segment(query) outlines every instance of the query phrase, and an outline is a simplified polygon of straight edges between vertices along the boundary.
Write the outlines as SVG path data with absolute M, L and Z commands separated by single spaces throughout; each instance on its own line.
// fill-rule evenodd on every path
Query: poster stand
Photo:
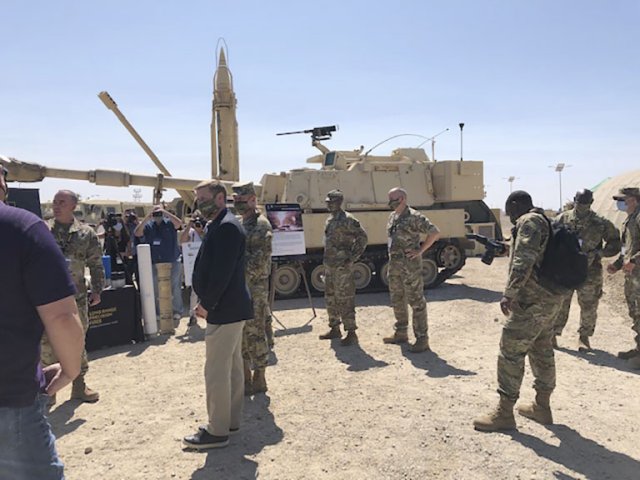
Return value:
M 302 278 L 304 283 L 305 289 L 309 303 L 309 307 L 312 311 L 313 316 L 301 327 L 295 327 L 298 328 L 303 328 L 309 325 L 317 316 L 315 308 L 312 301 L 312 298 L 309 286 L 301 260 L 294 260 L 291 264 Z M 275 314 L 273 308 L 275 301 L 275 283 L 272 278 L 275 278 L 275 272 L 277 268 L 277 258 L 274 258 L 272 263 L 271 272 L 271 279 L 269 295 L 269 304 L 272 318 L 282 327 L 281 330 L 288 330 L 288 329 Z

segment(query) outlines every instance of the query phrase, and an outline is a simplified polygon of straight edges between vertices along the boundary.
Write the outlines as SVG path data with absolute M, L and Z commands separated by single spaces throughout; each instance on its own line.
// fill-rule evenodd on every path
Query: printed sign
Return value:
M 195 261 L 199 251 L 202 242 L 187 242 L 182 244 L 183 265 L 184 271 L 184 281 L 186 286 L 192 286 L 192 277 L 194 269 Z
M 299 204 L 267 204 L 265 207 L 268 219 L 271 224 L 273 230 L 272 257 L 278 257 L 296 255 L 301 255 L 306 253 L 304 234 L 302 219 L 302 211 Z

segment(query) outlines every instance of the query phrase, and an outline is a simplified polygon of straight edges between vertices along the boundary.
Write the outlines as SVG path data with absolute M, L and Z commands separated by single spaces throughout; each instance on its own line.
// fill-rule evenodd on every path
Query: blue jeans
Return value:
M 56 453 L 53 434 L 44 413 L 48 396 L 39 395 L 32 406 L 24 407 L 0 407 L 0 479 L 23 480 L 64 480 L 63 465 Z
M 183 312 L 182 289 L 182 264 L 179 260 L 172 263 L 171 276 L 172 302 L 172 306 L 173 314 L 180 314 L 181 317 Z M 156 314 L 159 315 L 157 268 L 156 268 L 155 263 L 152 268 L 155 294 Z

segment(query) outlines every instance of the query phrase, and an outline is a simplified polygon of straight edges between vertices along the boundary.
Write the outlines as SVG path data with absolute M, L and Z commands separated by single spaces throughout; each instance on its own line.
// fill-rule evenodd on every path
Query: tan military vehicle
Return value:
M 321 168 L 302 168 L 278 174 L 267 174 L 262 177 L 259 201 L 263 204 L 279 202 L 299 204 L 303 210 L 303 224 L 307 254 L 303 260 L 304 270 L 316 292 L 324 290 L 322 260 L 324 225 L 327 215 L 325 202 L 326 192 L 339 188 L 345 195 L 344 207 L 358 218 L 368 234 L 369 244 L 363 256 L 355 266 L 356 284 L 359 291 L 387 287 L 387 240 L 386 225 L 390 213 L 387 194 L 390 189 L 399 186 L 407 190 L 410 205 L 425 214 L 441 231 L 443 237 L 423 257 L 423 270 L 425 285 L 429 287 L 437 286 L 464 266 L 465 250 L 474 248 L 473 242 L 465 238 L 466 233 L 479 233 L 491 238 L 501 239 L 502 235 L 493 212 L 484 202 L 483 165 L 481 161 L 448 160 L 433 162 L 422 148 L 398 148 L 388 156 L 371 155 L 361 149 L 346 151 L 332 151 L 320 142 L 329 138 L 336 127 L 319 127 L 304 132 L 312 134 L 312 143 L 321 153 L 308 159 L 307 163 L 319 165 Z M 280 296 L 294 295 L 302 285 L 297 257 L 295 263 L 279 261 L 273 281 Z

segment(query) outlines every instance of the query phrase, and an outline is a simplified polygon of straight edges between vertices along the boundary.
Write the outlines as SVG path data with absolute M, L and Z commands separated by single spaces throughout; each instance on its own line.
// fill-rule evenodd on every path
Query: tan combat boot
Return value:
M 336 338 L 341 338 L 341 333 L 340 328 L 339 326 L 335 326 L 330 328 L 330 329 L 327 333 L 319 335 L 319 339 L 324 340 L 328 340 Z
M 581 352 L 586 352 L 591 351 L 591 348 L 588 335 L 582 334 L 579 336 L 578 347 L 578 351 Z
M 91 389 L 87 386 L 85 382 L 84 375 L 79 375 L 73 382 L 72 386 L 71 399 L 75 399 L 80 400 L 87 403 L 96 403 L 99 399 L 99 393 Z
M 427 351 L 430 351 L 429 343 L 428 341 L 428 337 L 424 336 L 416 339 L 415 343 L 410 346 L 409 351 L 413 353 L 419 353 Z
M 253 394 L 260 393 L 264 393 L 268 391 L 265 375 L 265 368 L 258 368 L 254 370 L 253 379 Z
M 253 394 L 252 374 L 249 361 L 244 360 L 244 395 L 249 396 Z
M 407 343 L 408 341 L 408 336 L 406 332 L 404 333 L 399 333 L 397 330 L 392 336 L 383 338 L 383 342 L 386 344 L 398 344 Z
M 512 430 L 516 429 L 516 424 L 513 412 L 513 408 L 515 403 L 505 398 L 501 397 L 497 408 L 492 412 L 476 419 L 473 424 L 475 429 L 480 431 L 491 432 L 503 430 Z
M 356 344 L 358 344 L 358 338 L 356 333 L 355 330 L 350 330 L 344 338 L 340 341 L 341 346 L 348 346 Z
M 552 338 L 552 346 L 554 349 L 558 349 L 559 348 L 557 340 L 557 335 L 554 335 Z
M 550 398 L 551 392 L 537 392 L 535 401 L 527 405 L 519 406 L 517 410 L 519 414 L 544 425 L 548 425 L 553 424 L 553 419 L 550 407 Z

